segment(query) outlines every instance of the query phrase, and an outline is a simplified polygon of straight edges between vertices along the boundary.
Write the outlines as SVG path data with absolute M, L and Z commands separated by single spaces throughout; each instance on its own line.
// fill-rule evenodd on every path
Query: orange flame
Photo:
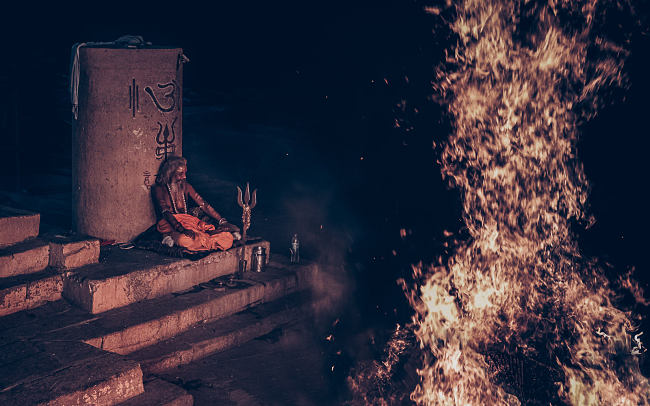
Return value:
M 592 117 L 601 102 L 597 91 L 603 86 L 625 86 L 625 77 L 621 74 L 625 51 L 602 39 L 591 40 L 592 27 L 598 8 L 596 1 L 550 1 L 546 4 L 508 0 L 463 0 L 446 15 L 444 9 L 428 8 L 430 15 L 455 17 L 449 26 L 457 36 L 457 45 L 448 52 L 447 65 L 438 70 L 435 88 L 453 115 L 455 129 L 441 155 L 441 174 L 462 192 L 463 218 L 471 239 L 458 247 L 447 263 L 424 271 L 420 266 L 414 269 L 415 276 L 425 278 L 422 284 L 406 291 L 415 312 L 414 321 L 416 335 L 425 353 L 425 366 L 418 372 L 422 380 L 410 397 L 419 404 L 450 405 L 516 405 L 521 401 L 498 381 L 486 353 L 495 348 L 506 353 L 545 358 L 563 376 L 555 383 L 558 400 L 574 405 L 633 405 L 650 403 L 650 384 L 640 373 L 634 352 L 642 348 L 638 334 L 633 342 L 629 332 L 633 330 L 631 315 L 612 305 L 613 292 L 601 269 L 582 258 L 570 228 L 571 219 L 582 220 L 589 187 L 581 163 L 576 160 L 577 122 Z M 562 27 L 559 16 L 571 13 L 573 28 Z M 522 32 L 521 18 L 527 18 L 535 32 Z M 600 60 L 593 63 L 586 54 L 595 48 L 599 50 Z

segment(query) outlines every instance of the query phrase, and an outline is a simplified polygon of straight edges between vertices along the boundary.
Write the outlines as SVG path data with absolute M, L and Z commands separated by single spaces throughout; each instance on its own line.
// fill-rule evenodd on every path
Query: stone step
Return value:
M 89 312 L 95 314 L 126 306 L 139 301 L 152 299 L 174 292 L 182 291 L 221 276 L 234 273 L 238 268 L 240 248 L 234 248 L 227 251 L 215 252 L 197 261 L 166 257 L 153 252 L 136 249 L 122 250 L 116 247 L 103 247 L 99 263 L 85 266 L 76 269 L 65 276 L 63 296 L 72 302 Z M 269 253 L 269 242 L 262 241 L 246 245 L 246 257 L 249 262 L 252 249 L 257 246 L 264 246 Z
M 13 313 L 37 307 L 47 302 L 55 301 L 61 299 L 61 294 L 63 286 L 63 279 L 61 274 L 50 268 L 40 271 L 41 272 L 0 279 L 0 317 Z
M 38 238 L 34 238 L 0 249 L 0 278 L 4 278 L 37 272 L 41 271 L 47 267 L 49 263 L 49 242 Z
M 117 309 L 91 325 L 87 325 L 81 328 L 85 336 L 84 342 L 106 350 L 122 354 L 126 354 L 154 344 L 183 332 L 199 323 L 223 318 L 255 305 L 271 301 L 296 291 L 308 288 L 308 284 L 302 282 L 306 281 L 310 273 L 314 272 L 315 267 L 305 266 L 293 272 L 282 269 L 272 269 L 261 274 L 247 274 L 242 289 L 229 289 L 225 291 L 216 291 L 212 289 L 204 289 L 177 296 L 172 295 L 150 301 L 138 303 L 123 309 Z M 90 327 L 101 324 L 102 328 L 92 335 Z
M 68 270 L 81 267 L 90 264 L 98 263 L 100 251 L 100 244 L 98 239 L 81 236 L 57 234 L 46 234 L 41 237 L 47 239 L 50 245 L 49 265 L 54 268 L 61 270 Z
M 183 389 L 176 385 L 161 379 L 154 378 L 153 380 L 144 383 L 144 393 L 139 395 L 119 404 L 119 406 L 193 406 L 193 397 Z
M 12 208 L 4 206 L 0 206 L 0 248 L 18 243 L 30 238 L 36 237 L 39 233 L 40 221 L 40 214 Z
M 318 269 L 314 264 L 299 265 L 288 268 L 272 262 L 263 273 L 245 273 L 245 279 L 240 282 L 241 288 L 222 291 L 216 290 L 209 286 L 203 288 L 198 286 L 191 290 L 180 294 L 169 294 L 155 299 L 144 301 L 97 315 L 90 314 L 63 301 L 54 302 L 38 308 L 13 314 L 0 319 L 0 346 L 5 341 L 17 338 L 26 339 L 37 336 L 51 340 L 82 341 L 101 349 L 121 354 L 126 354 L 154 344 L 179 334 L 204 321 L 208 322 L 234 314 L 252 306 L 277 299 L 293 292 L 310 288 Z
M 44 405 L 53 406 L 86 405 L 98 406 L 103 405 L 114 405 L 143 393 L 142 372 L 137 363 L 122 356 L 97 349 L 86 344 L 75 342 L 15 341 L 0 347 L 0 403 L 4 406 Z
M 311 294 L 303 292 L 298 292 L 268 303 L 262 304 L 248 309 L 228 317 L 211 322 L 198 325 L 183 333 L 156 344 L 131 353 L 130 357 L 140 363 L 144 374 L 155 374 L 192 362 L 218 352 L 223 351 L 269 333 L 280 326 L 297 320 L 308 314 L 311 301 Z

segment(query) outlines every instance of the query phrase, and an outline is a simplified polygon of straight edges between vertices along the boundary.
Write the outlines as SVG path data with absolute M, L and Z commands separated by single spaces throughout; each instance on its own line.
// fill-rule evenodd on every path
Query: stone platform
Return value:
M 81 267 L 65 274 L 64 280 L 63 295 L 68 300 L 91 313 L 95 314 L 121 307 L 140 301 L 155 298 L 173 292 L 181 291 L 214 278 L 234 273 L 238 268 L 240 248 L 232 248 L 227 251 L 215 252 L 200 260 L 194 261 L 163 256 L 153 252 L 136 249 L 122 250 L 113 246 L 103 248 L 101 262 Z M 251 250 L 257 246 L 264 246 L 268 253 L 270 248 L 268 241 L 247 244 L 245 254 L 250 263 Z
M 0 269 L 4 269 L 0 279 L 0 405 L 109 405 L 122 404 L 132 406 L 158 405 L 179 406 L 192 405 L 194 398 L 179 386 L 156 378 L 157 374 L 241 344 L 311 314 L 312 289 L 319 272 L 316 264 L 292 265 L 280 257 L 270 262 L 263 273 L 245 273 L 243 278 L 226 283 L 238 267 L 241 247 L 214 253 L 196 261 L 165 257 L 155 253 L 136 249 L 124 250 L 116 246 L 100 247 L 99 240 L 65 235 L 40 235 L 0 248 Z M 247 245 L 243 251 L 249 263 L 252 249 L 260 245 L 270 252 L 269 242 L 257 241 Z M 15 216 L 4 221 L 24 221 Z
M 11 358 L 0 365 L 0 374 L 6 378 L 0 383 L 0 404 L 24 404 L 25 400 L 61 405 L 68 404 L 115 404 L 101 402 L 97 391 L 110 394 L 112 400 L 133 398 L 128 405 L 153 404 L 187 405 L 188 397 L 163 382 L 155 385 L 168 387 L 168 394 L 148 394 L 132 386 L 144 372 L 146 377 L 238 345 L 269 332 L 277 327 L 310 315 L 311 287 L 319 269 L 312 264 L 287 267 L 286 263 L 272 261 L 263 273 L 248 273 L 232 288 L 224 288 L 216 282 L 203 283 L 185 291 L 173 293 L 94 315 L 63 300 L 48 303 L 34 309 L 22 311 L 0 318 L 0 353 L 7 353 Z M 51 399 L 45 394 L 28 396 L 24 391 L 39 393 L 64 375 L 57 375 L 59 370 L 66 370 L 65 381 L 79 381 L 79 388 L 64 385 L 65 393 Z M 60 362 L 51 373 L 41 367 L 49 363 L 43 358 L 52 357 Z M 93 385 L 86 381 L 86 371 L 93 371 L 101 368 L 106 374 L 92 375 Z M 110 354 L 113 369 L 101 367 L 104 354 Z M 76 352 L 87 354 L 82 365 L 76 363 Z M 170 400 L 162 404 L 158 395 Z
M 0 338 L 0 345 L 12 337 L 31 339 L 37 336 L 44 337 L 49 340 L 81 341 L 102 349 L 122 354 L 126 354 L 174 336 L 196 325 L 229 316 L 255 305 L 269 302 L 295 292 L 309 288 L 317 268 L 312 265 L 299 266 L 292 270 L 276 267 L 271 263 L 267 272 L 246 274 L 246 279 L 242 280 L 237 288 L 220 291 L 199 286 L 186 292 L 168 294 L 160 297 L 103 313 L 99 315 L 93 315 L 63 300 L 51 303 L 30 311 L 13 314 L 0 319 L 0 328 L 4 333 Z

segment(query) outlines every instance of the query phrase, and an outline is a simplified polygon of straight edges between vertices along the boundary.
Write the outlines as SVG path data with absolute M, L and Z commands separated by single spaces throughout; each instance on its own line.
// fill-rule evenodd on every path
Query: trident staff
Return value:
M 241 278 L 244 271 L 245 271 L 246 267 L 245 251 L 246 247 L 247 231 L 250 226 L 251 214 L 251 210 L 255 207 L 257 202 L 256 197 L 256 188 L 253 192 L 251 197 L 249 184 L 247 181 L 245 193 L 242 198 L 242 190 L 238 185 L 237 187 L 238 195 L 237 200 L 240 207 L 242 207 L 242 223 L 243 227 L 242 234 L 242 245 L 239 264 L 238 278 Z

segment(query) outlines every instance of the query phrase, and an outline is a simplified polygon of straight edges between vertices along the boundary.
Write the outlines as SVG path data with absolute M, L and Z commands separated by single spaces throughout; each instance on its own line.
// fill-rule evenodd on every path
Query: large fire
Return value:
M 593 116 L 601 102 L 599 96 L 601 87 L 625 85 L 622 68 L 625 52 L 593 32 L 602 8 L 596 1 L 551 0 L 544 2 L 509 0 L 465 0 L 445 9 L 429 7 L 428 11 L 446 19 L 459 41 L 448 53 L 447 65 L 439 69 L 435 85 L 453 117 L 454 130 L 441 156 L 442 175 L 462 194 L 464 220 L 470 239 L 458 244 L 450 260 L 426 270 L 415 267 L 416 274 L 423 283 L 407 291 L 415 312 L 413 325 L 425 357 L 419 384 L 410 398 L 420 404 L 461 405 L 520 404 L 519 393 L 500 377 L 509 376 L 498 359 L 533 360 L 550 372 L 551 391 L 544 403 L 564 403 L 576 405 L 637 405 L 650 403 L 650 386 L 639 370 L 637 355 L 642 346 L 631 315 L 613 305 L 614 291 L 596 262 L 581 257 L 570 223 L 589 224 L 585 209 L 589 185 L 576 155 L 577 123 Z

